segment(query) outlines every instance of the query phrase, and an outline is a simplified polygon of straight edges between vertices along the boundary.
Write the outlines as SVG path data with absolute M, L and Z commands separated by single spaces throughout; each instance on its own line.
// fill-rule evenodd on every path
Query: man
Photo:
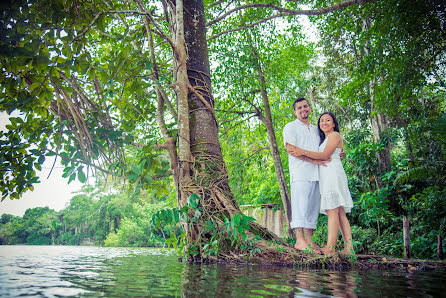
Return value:
M 289 154 L 289 165 L 291 196 L 291 207 L 292 219 L 290 223 L 290 227 L 295 230 L 296 240 L 295 248 L 301 251 L 310 250 L 316 251 L 320 254 L 320 248 L 312 241 L 313 231 L 316 227 L 319 212 L 320 204 L 319 179 L 318 164 L 323 164 L 328 161 L 321 161 L 313 160 L 307 157 L 293 157 L 293 150 L 296 147 L 306 150 L 313 151 L 318 151 L 320 139 L 317 127 L 309 122 L 309 117 L 311 110 L 308 100 L 304 98 L 297 98 L 293 104 L 293 112 L 297 119 L 285 125 L 283 132 L 283 137 L 286 149 Z

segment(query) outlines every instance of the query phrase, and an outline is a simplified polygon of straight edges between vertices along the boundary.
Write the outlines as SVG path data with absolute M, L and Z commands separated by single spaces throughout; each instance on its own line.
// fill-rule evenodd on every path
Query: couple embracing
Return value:
M 346 175 L 341 162 L 341 156 L 343 156 L 342 142 L 337 121 L 333 113 L 323 113 L 319 118 L 317 127 L 309 122 L 309 117 L 311 110 L 308 100 L 304 98 L 297 98 L 293 104 L 293 113 L 297 118 L 285 126 L 283 130 L 283 138 L 289 157 L 289 169 L 290 175 L 292 219 L 290 223 L 291 228 L 295 230 L 296 240 L 295 249 L 302 251 L 314 251 L 315 253 L 334 254 L 339 230 L 341 231 L 344 242 L 344 249 L 341 254 L 349 255 L 354 254 L 350 224 L 346 216 L 353 206 L 353 202 L 348 188 Z M 323 248 L 319 248 L 312 240 L 313 232 L 316 227 L 319 212 L 328 215 L 328 232 L 327 243 Z

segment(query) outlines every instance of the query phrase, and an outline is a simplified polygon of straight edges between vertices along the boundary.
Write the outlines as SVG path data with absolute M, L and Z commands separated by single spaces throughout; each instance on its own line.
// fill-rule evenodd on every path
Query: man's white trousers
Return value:
M 291 203 L 292 219 L 290 225 L 292 229 L 298 228 L 315 229 L 320 209 L 320 198 L 319 181 L 304 181 L 298 180 L 291 182 Z

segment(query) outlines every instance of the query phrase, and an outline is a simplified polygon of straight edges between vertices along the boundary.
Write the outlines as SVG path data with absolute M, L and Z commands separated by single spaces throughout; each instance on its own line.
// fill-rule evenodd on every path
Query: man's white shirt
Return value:
M 285 125 L 283 132 L 283 137 L 285 148 L 287 143 L 294 145 L 302 149 L 310 151 L 319 151 L 320 138 L 317 127 L 312 124 L 308 126 L 297 119 Z M 319 181 L 318 166 L 309 162 L 298 159 L 289 154 L 288 157 L 289 161 L 290 181 L 292 182 L 297 180 L 314 181 Z

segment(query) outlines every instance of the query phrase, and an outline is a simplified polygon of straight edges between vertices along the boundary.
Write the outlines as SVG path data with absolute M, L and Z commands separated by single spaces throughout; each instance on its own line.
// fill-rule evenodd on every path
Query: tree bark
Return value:
M 213 180 L 211 176 L 218 178 L 220 175 L 222 179 L 218 183 L 219 186 L 228 191 L 227 195 L 231 197 L 227 177 L 227 173 L 218 137 L 218 126 L 214 111 L 214 101 L 212 95 L 208 52 L 205 31 L 205 25 L 204 6 L 202 0 L 185 0 L 184 13 L 185 43 L 188 51 L 187 61 L 188 89 L 188 101 L 190 137 L 189 141 L 191 153 L 194 159 L 195 174 L 211 175 L 207 178 Z M 202 177 L 194 182 L 206 187 L 212 186 L 212 181 Z M 207 167 L 206 163 L 208 159 L 215 159 L 220 168 Z
M 404 247 L 404 257 L 405 259 L 409 259 L 410 257 L 410 223 L 410 219 L 405 216 L 403 216 L 403 229 Z
M 291 218 L 291 212 L 290 197 L 285 177 L 278 147 L 275 133 L 272 118 L 266 86 L 265 76 L 262 70 L 256 49 L 251 42 L 251 46 L 255 62 L 255 66 L 260 80 L 260 87 L 262 99 L 264 107 L 264 115 L 258 115 L 264 124 L 268 135 L 271 153 L 273 158 L 274 166 L 278 184 L 282 202 L 285 212 L 287 220 L 287 224 L 289 236 L 293 236 L 292 230 L 290 226 Z
M 214 112 L 214 102 L 212 97 L 210 71 L 205 29 L 204 6 L 202 0 L 190 0 L 186 1 L 178 0 L 175 6 L 175 46 L 174 50 L 175 62 L 175 71 L 174 75 L 177 94 L 178 114 L 178 142 L 179 186 L 178 205 L 180 210 L 187 204 L 190 197 L 194 194 L 199 198 L 197 210 L 189 209 L 187 215 L 188 219 L 182 221 L 182 225 L 186 235 L 186 243 L 185 250 L 198 251 L 198 255 L 194 257 L 186 251 L 189 261 L 202 261 L 203 245 L 211 235 L 205 235 L 203 222 L 224 223 L 224 217 L 230 217 L 234 213 L 240 211 L 231 193 L 228 182 L 228 176 L 218 138 L 218 126 Z M 201 212 L 199 218 L 192 221 L 197 211 Z
M 370 120 L 374 138 L 374 141 L 377 143 L 381 142 L 382 132 L 388 128 L 388 124 L 387 117 L 379 112 L 381 111 L 376 109 L 376 105 L 374 104 L 375 98 L 375 92 L 374 90 L 376 82 L 376 78 L 372 78 L 368 84 L 368 92 L 371 103 Z M 390 145 L 387 143 L 384 150 L 378 153 L 379 173 L 383 173 L 390 168 Z M 369 30 L 370 26 L 370 19 L 364 19 L 363 22 L 362 30 L 365 31 Z M 370 48 L 369 41 L 366 41 L 364 52 L 366 56 L 369 54 Z M 378 180 L 378 184 L 380 184 L 379 179 Z M 380 187 L 380 185 L 377 186 Z
M 204 7 L 202 1 L 188 0 L 185 4 L 185 36 L 186 48 L 188 49 L 187 72 L 189 80 L 189 93 L 190 125 L 191 137 L 190 137 L 192 152 L 205 152 L 222 157 L 222 153 L 218 138 L 218 127 L 214 112 L 214 101 L 212 96 L 209 61 L 207 45 L 205 33 L 204 14 Z
M 178 155 L 180 194 L 178 203 L 180 208 L 184 206 L 187 202 L 187 194 L 182 194 L 182 190 L 181 186 L 190 182 L 190 165 L 192 161 L 190 146 L 190 125 L 189 118 L 188 95 L 188 81 L 186 61 L 187 57 L 186 53 L 184 17 L 183 12 L 183 1 L 181 0 L 176 1 L 175 14 L 175 18 L 176 28 L 174 36 L 174 47 L 175 71 L 174 75 L 175 83 L 175 90 L 177 99 L 178 111 Z
M 382 132 L 388 129 L 388 121 L 386 116 L 378 112 L 375 113 L 375 106 L 376 105 L 372 104 L 371 119 L 371 124 L 375 143 L 380 143 L 382 140 Z M 390 144 L 387 142 L 384 149 L 378 153 L 378 161 L 380 173 L 383 173 L 390 169 L 391 160 L 390 157 Z

